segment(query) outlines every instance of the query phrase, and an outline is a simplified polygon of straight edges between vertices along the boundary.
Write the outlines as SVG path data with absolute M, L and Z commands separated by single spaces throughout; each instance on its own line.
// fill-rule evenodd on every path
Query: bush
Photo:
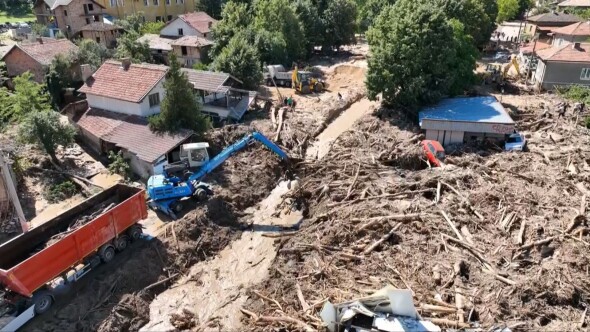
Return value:
M 578 85 L 574 85 L 569 87 L 561 87 L 556 89 L 557 93 L 563 97 L 563 98 L 571 100 L 577 102 L 582 102 L 586 104 L 586 105 L 590 105 L 590 87 L 582 86 Z
M 52 184 L 45 192 L 45 199 L 50 203 L 56 203 L 64 200 L 76 194 L 78 190 L 76 186 L 70 181 L 62 181 L 64 182 Z
M 590 129 L 590 117 L 586 117 L 584 120 L 584 126 L 589 129 Z
M 122 152 L 115 153 L 114 151 L 110 151 L 108 158 L 110 163 L 109 164 L 108 169 L 111 174 L 117 174 L 127 179 L 129 178 L 130 174 L 130 168 L 129 161 L 123 157 Z

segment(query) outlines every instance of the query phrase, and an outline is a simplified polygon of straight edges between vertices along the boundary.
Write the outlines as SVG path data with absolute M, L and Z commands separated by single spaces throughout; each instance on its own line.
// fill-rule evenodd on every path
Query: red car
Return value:
M 443 165 L 442 161 L 443 161 L 445 157 L 445 153 L 444 149 L 441 144 L 437 141 L 433 140 L 423 140 L 421 143 L 427 158 L 430 163 L 435 167 L 439 167 Z

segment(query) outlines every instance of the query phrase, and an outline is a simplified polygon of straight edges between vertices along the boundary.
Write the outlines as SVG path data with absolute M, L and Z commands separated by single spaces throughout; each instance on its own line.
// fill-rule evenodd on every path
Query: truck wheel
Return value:
M 314 90 L 316 93 L 320 93 L 323 92 L 324 88 L 323 84 L 321 83 L 317 83 L 314 88 Z
M 33 303 L 35 306 L 34 310 L 36 315 L 40 315 L 48 311 L 51 307 L 53 303 L 53 298 L 50 293 L 49 291 L 43 290 L 33 295 Z
M 116 249 L 116 250 L 120 252 L 125 250 L 127 248 L 128 244 L 128 237 L 124 235 L 123 235 L 114 240 L 114 245 Z
M 292 87 L 292 82 L 291 81 L 287 81 L 286 84 L 287 87 L 290 88 Z
M 134 225 L 135 226 L 131 226 L 127 231 L 127 234 L 129 238 L 133 241 L 135 241 L 139 239 L 141 237 L 142 233 L 142 229 L 140 226 Z
M 99 255 L 103 262 L 107 263 L 113 260 L 115 255 L 115 249 L 112 245 L 108 244 L 102 247 L 99 251 Z
M 181 212 L 183 208 L 183 204 L 181 202 L 177 201 L 177 202 L 172 203 L 171 207 L 174 212 L 179 213 Z
M 206 200 L 207 196 L 207 194 L 206 190 L 202 188 L 198 188 L 195 192 L 195 197 L 196 197 L 198 201 L 202 201 Z
M 302 86 L 301 91 L 304 94 L 309 94 L 311 92 L 310 87 L 309 85 L 304 85 L 306 86 Z
M 273 80 L 269 78 L 269 79 L 266 80 L 266 85 L 268 86 L 272 86 L 273 85 L 272 81 Z

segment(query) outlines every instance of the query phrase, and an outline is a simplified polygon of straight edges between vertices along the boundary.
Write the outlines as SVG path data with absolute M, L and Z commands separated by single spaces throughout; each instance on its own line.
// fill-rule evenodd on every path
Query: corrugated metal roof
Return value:
M 423 120 L 451 121 L 456 122 L 469 122 L 486 123 L 509 124 L 514 124 L 514 122 L 501 104 L 495 97 L 466 97 L 464 98 L 453 98 L 445 99 L 435 106 L 426 108 L 419 114 L 419 121 L 421 126 Z

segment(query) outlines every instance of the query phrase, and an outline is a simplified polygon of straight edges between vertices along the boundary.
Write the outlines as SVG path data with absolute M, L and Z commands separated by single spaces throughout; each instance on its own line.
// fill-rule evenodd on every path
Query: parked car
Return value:
M 445 158 L 445 151 L 441 144 L 437 141 L 433 140 L 423 140 L 421 143 L 424 150 L 426 156 L 431 165 L 436 167 L 440 167 L 444 165 L 443 161 Z
M 505 151 L 525 151 L 527 143 L 525 136 L 521 133 L 516 132 L 514 133 L 509 135 L 505 143 Z

